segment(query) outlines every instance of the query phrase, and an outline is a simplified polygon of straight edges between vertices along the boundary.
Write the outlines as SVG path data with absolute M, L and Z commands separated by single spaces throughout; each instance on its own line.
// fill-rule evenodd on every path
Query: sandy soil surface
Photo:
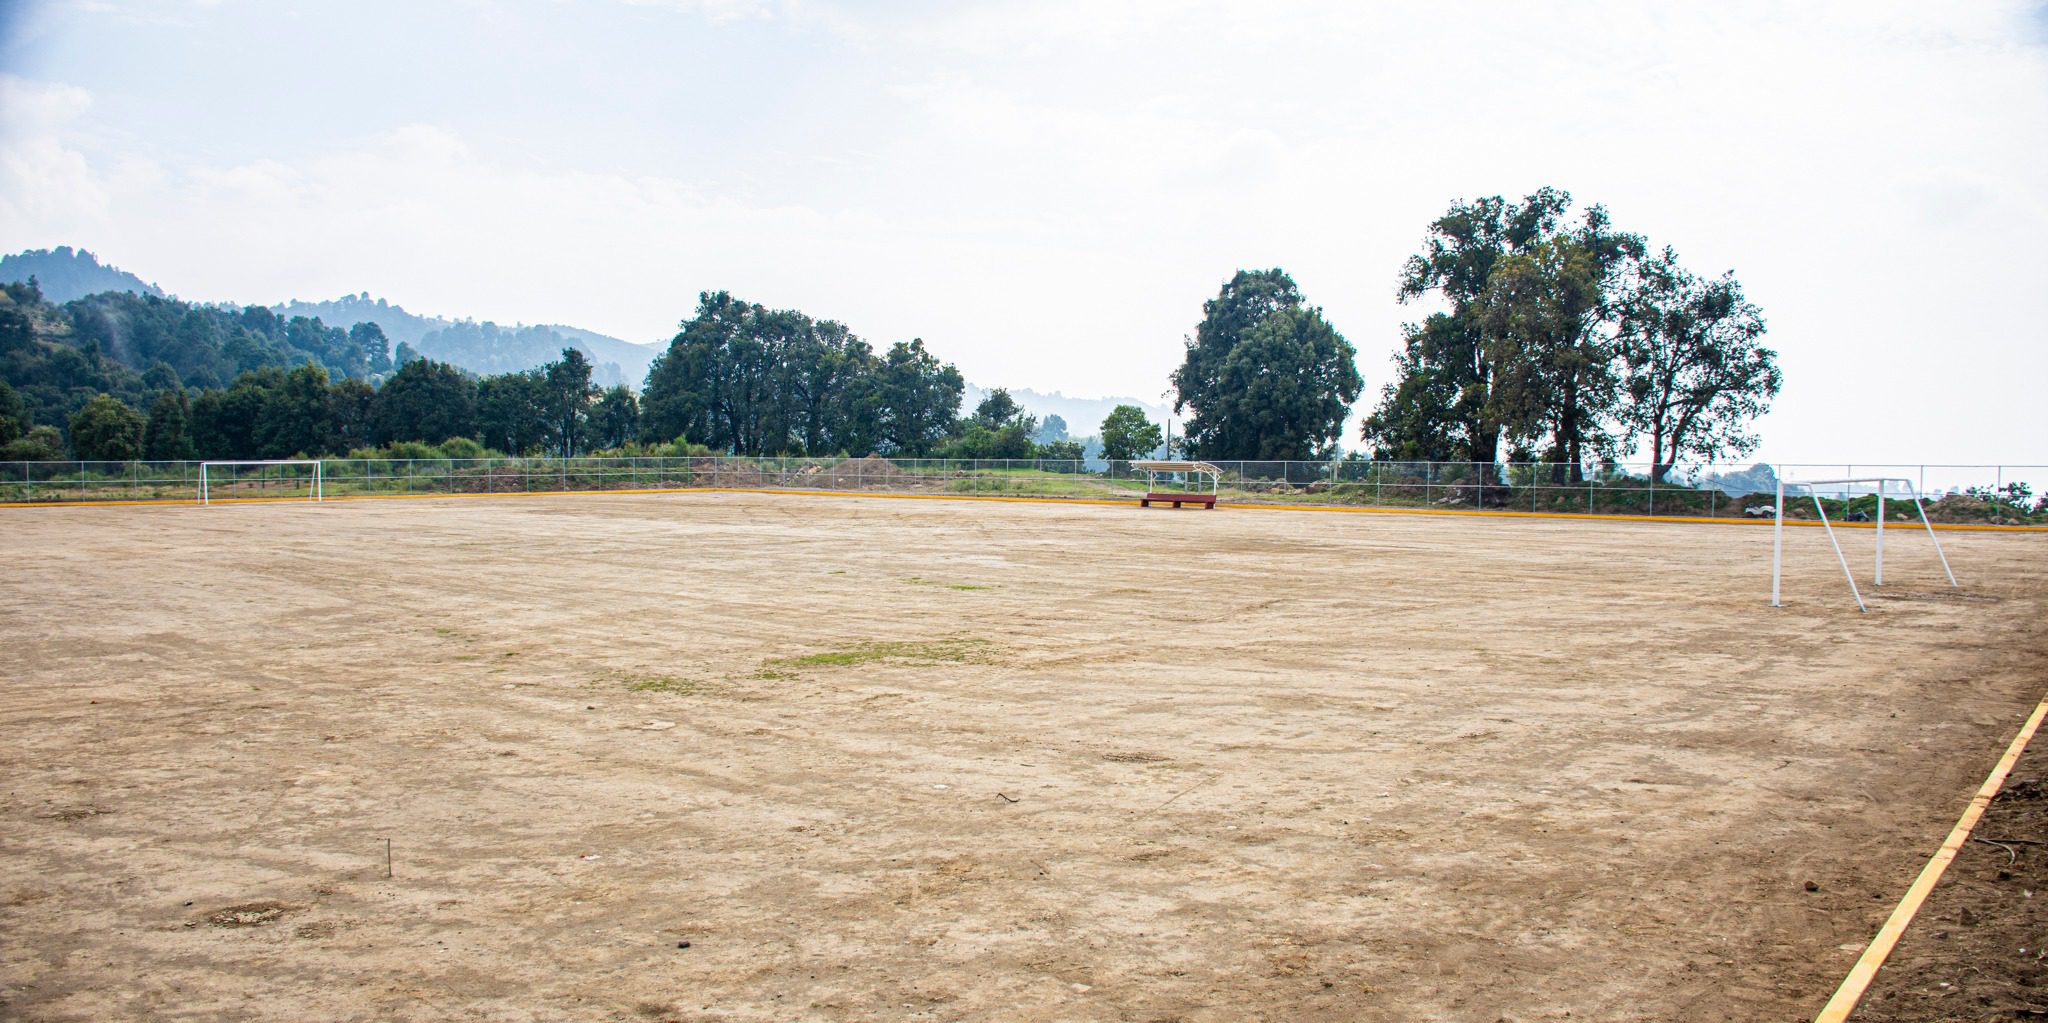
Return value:
M 1767 607 L 1770 530 L 1750 527 L 711 494 L 36 510 L 5 513 L 10 561 L 0 592 L 0 1017 L 40 1020 L 1788 1020 L 1811 1018 L 1946 831 L 2048 681 L 2048 536 L 1946 535 L 1966 596 L 1945 593 L 1928 549 L 1902 531 L 1886 553 L 1892 587 L 1859 616 L 1817 530 L 1790 532 L 1787 609 Z

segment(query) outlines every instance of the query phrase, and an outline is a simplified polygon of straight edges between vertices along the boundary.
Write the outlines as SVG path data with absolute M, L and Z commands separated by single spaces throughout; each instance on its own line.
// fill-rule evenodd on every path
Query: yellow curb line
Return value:
M 1854 1009 L 1932 889 L 1968 839 L 1972 830 L 2048 713 L 2048 698 L 2044 698 L 2031 714 L 1934 856 L 1930 859 L 1827 1004 L 1815 1018 L 1815 1023 L 1843 1023 Z
M 475 492 L 447 492 L 337 495 L 323 498 L 326 502 L 341 501 L 407 499 L 730 493 L 889 499 L 975 501 L 1081 505 L 1128 506 L 1132 499 L 1114 499 L 962 494 L 929 494 L 775 488 L 708 487 L 599 490 Z M 1260 503 L 1216 504 L 1217 510 L 1250 510 L 1372 514 L 1483 517 L 1750 526 L 1769 526 L 1773 520 L 1686 516 L 1660 516 L 1601 513 L 1527 512 L 1504 510 L 1298 505 Z M 0 502 L 0 508 L 100 507 L 146 505 L 198 505 L 195 498 L 33 502 Z M 2048 526 L 1935 523 L 1935 530 L 1995 532 L 2048 532 Z M 306 497 L 278 497 L 270 498 L 215 498 L 213 504 L 248 504 L 305 501 Z M 1875 529 L 1876 523 L 1833 522 L 1837 528 Z M 1820 527 L 1819 520 L 1786 520 L 1788 526 Z M 1910 523 L 1893 523 L 1893 528 L 1909 528 Z

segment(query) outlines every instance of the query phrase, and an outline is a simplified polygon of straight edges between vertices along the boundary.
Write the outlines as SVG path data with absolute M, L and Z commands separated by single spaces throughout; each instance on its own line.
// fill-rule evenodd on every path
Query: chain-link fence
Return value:
M 1883 476 L 1913 481 L 1936 521 L 2011 524 L 2048 523 L 2048 465 L 1869 464 L 1685 465 L 1659 474 L 1645 464 L 1471 463 L 1346 460 L 1329 462 L 1218 461 L 1223 502 L 1341 505 L 1368 507 L 1719 518 L 1767 517 L 1778 480 Z M 1130 463 L 1070 460 L 973 460 L 716 456 L 648 457 L 421 459 L 321 459 L 325 497 L 733 488 L 1136 499 L 1146 480 Z M 59 462 L 0 462 L 0 502 L 34 504 L 108 500 L 187 501 L 198 499 L 201 462 Z M 206 470 L 212 500 L 304 498 L 312 495 L 311 465 L 212 465 Z M 1821 490 L 1831 515 L 1856 516 L 1860 503 L 1875 504 L 1874 485 L 1846 485 Z M 1811 517 L 1811 500 L 1802 493 L 1797 503 L 1788 494 L 1788 515 Z

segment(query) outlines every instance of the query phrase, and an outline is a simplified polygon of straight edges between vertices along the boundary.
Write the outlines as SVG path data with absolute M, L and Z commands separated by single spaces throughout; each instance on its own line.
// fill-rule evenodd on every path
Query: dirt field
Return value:
M 1750 527 L 710 494 L 31 510 L 4 512 L 8 560 L 0 600 L 0 1017 L 40 1020 L 1801 1020 L 1818 1010 L 2048 684 L 2048 535 L 1945 534 L 1967 598 L 1944 593 L 1924 537 L 1894 533 L 1887 594 L 1858 616 L 1817 530 L 1790 532 L 1787 609 L 1767 607 L 1770 530 Z

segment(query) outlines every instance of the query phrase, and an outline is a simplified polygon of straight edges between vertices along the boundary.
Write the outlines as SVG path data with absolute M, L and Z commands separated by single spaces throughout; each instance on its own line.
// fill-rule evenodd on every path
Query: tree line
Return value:
M 1038 421 L 1000 388 L 963 416 L 964 378 L 916 338 L 878 348 L 838 322 L 705 291 L 638 391 L 592 386 L 590 361 L 575 347 L 538 369 L 479 376 L 399 350 L 370 322 L 343 329 L 257 307 L 204 306 L 125 292 L 96 294 L 54 307 L 29 282 L 0 289 L 0 458 L 269 458 L 350 452 L 408 442 L 473 444 L 479 452 L 572 454 L 674 445 L 743 455 L 858 454 L 996 459 L 1083 457 L 1057 416 Z M 1397 296 L 1442 307 L 1402 329 L 1402 348 L 1359 437 L 1375 459 L 1551 463 L 1555 478 L 1581 481 L 1587 464 L 1645 450 L 1659 479 L 1681 460 L 1747 455 L 1758 443 L 1751 426 L 1782 386 L 1774 352 L 1763 346 L 1764 318 L 1731 273 L 1705 278 L 1614 223 L 1599 205 L 1573 214 L 1570 194 L 1546 187 L 1517 202 L 1495 197 L 1451 204 L 1400 270 Z M 1237 271 L 1204 306 L 1169 382 L 1185 425 L 1172 453 L 1214 460 L 1322 460 L 1340 455 L 1345 423 L 1364 389 L 1354 348 L 1282 268 Z M 1136 406 L 1121 406 L 1101 425 L 1101 455 L 1121 460 L 1162 451 L 1167 440 Z
M 1660 480 L 1681 460 L 1747 455 L 1759 440 L 1750 428 L 1782 386 L 1774 352 L 1761 344 L 1765 320 L 1731 273 L 1704 278 L 1681 265 L 1673 248 L 1653 250 L 1641 236 L 1616 230 L 1605 208 L 1595 205 L 1572 218 L 1570 194 L 1546 187 L 1515 203 L 1496 197 L 1457 203 L 1429 226 L 1421 251 L 1404 262 L 1396 292 L 1404 303 L 1435 298 L 1448 308 L 1403 327 L 1403 347 L 1359 438 L 1377 460 L 1477 462 L 1549 462 L 1556 477 L 1582 482 L 1586 465 L 1641 449 Z M 1279 269 L 1238 272 L 1209 303 L 1172 379 L 1192 455 L 1220 459 L 1322 459 L 1336 454 L 1345 419 L 1362 388 L 1351 347 L 1300 294 L 1292 278 Z
M 1765 320 L 1731 273 L 1705 278 L 1681 266 L 1672 247 L 1654 251 L 1641 236 L 1616 230 L 1604 208 L 1594 205 L 1573 218 L 1569 193 L 1545 187 L 1517 203 L 1495 197 L 1457 204 L 1430 225 L 1422 251 L 1406 260 L 1398 290 L 1403 302 L 1435 297 L 1449 307 L 1405 328 L 1395 374 L 1363 428 L 1365 438 L 1383 458 L 1496 463 L 1504 453 L 1513 462 L 1551 462 L 1555 476 L 1581 482 L 1586 463 L 1642 447 L 1658 480 L 1685 457 L 1709 461 L 1753 452 L 1759 438 L 1749 429 L 1783 384 L 1775 353 L 1761 344 Z
M 1056 416 L 1040 422 L 1000 388 L 962 417 L 962 375 L 914 339 L 879 353 L 843 325 L 708 292 L 651 370 L 643 392 L 594 386 L 589 358 L 572 346 L 538 369 L 479 376 L 399 347 L 395 363 L 374 323 L 339 331 L 312 319 L 280 320 L 259 307 L 235 311 L 122 292 L 50 306 L 29 282 L 0 290 L 0 459 L 252 459 L 371 453 L 400 444 L 424 444 L 474 457 L 488 452 L 569 456 L 596 451 L 665 450 L 769 455 L 871 453 L 958 458 L 1082 458 L 1083 450 Z M 239 369 L 226 386 L 204 386 L 226 369 Z M 130 363 L 153 359 L 140 373 Z

